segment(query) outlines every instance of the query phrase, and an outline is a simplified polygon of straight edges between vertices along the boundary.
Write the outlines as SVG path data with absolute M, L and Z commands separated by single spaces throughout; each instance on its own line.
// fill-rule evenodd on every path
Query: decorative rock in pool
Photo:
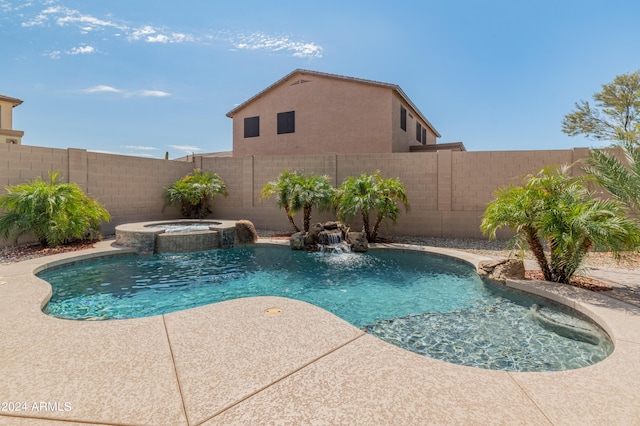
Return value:
M 318 223 L 310 226 L 308 233 L 300 232 L 293 234 L 290 238 L 290 248 L 294 250 L 321 251 L 329 251 L 343 252 L 347 251 L 366 252 L 368 249 L 368 243 L 363 233 L 350 232 L 350 228 L 339 222 L 327 222 L 323 224 Z
M 221 248 L 230 248 L 234 246 L 235 238 L 235 221 L 221 220 L 178 220 L 176 221 L 144 222 L 124 224 L 116 227 L 116 244 L 126 247 L 133 247 L 140 254 L 167 253 L 177 253 L 199 251 Z

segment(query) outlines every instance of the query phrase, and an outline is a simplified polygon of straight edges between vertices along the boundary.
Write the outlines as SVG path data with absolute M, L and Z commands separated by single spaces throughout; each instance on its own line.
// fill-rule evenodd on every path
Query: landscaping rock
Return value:
M 325 229 L 322 224 L 318 223 L 317 223 L 310 226 L 308 234 L 307 233 L 306 245 L 311 246 L 316 245 L 319 241 L 319 234 Z
M 351 247 L 351 252 L 364 252 L 368 251 L 368 241 L 366 237 L 365 233 L 359 232 L 347 232 L 347 243 L 349 243 Z
M 294 250 L 300 250 L 305 249 L 306 233 L 302 232 L 299 232 L 292 235 L 291 234 L 290 241 L 290 248 Z
M 488 276 L 488 278 L 504 282 L 508 279 L 525 279 L 525 269 L 523 260 L 513 259 L 503 259 L 501 260 L 483 261 L 479 263 L 477 273 L 482 276 Z
M 322 226 L 323 226 L 325 230 L 336 230 L 341 225 L 340 222 L 332 221 L 327 221 L 329 222 L 325 222 Z
M 240 245 L 255 244 L 258 239 L 258 235 L 252 222 L 248 220 L 238 220 L 235 225 L 235 244 Z

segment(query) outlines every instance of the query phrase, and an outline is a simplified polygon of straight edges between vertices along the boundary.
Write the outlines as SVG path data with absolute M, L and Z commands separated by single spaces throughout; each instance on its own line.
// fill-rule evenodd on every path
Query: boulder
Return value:
M 306 244 L 309 245 L 314 245 L 318 243 L 319 239 L 318 234 L 324 230 L 324 229 L 323 225 L 319 223 L 315 223 L 317 224 L 314 224 L 309 227 L 309 231 L 307 234 L 307 239 Z
M 331 230 L 324 230 L 318 234 L 318 244 L 325 245 L 331 245 L 340 244 L 342 241 L 342 232 L 336 228 L 337 229 Z
M 338 229 L 339 225 L 340 227 L 340 222 L 332 221 L 327 221 L 329 222 L 325 222 L 322 226 L 323 226 L 325 230 L 333 230 Z
M 258 239 L 258 235 L 252 222 L 248 220 L 238 220 L 235 225 L 235 244 L 239 245 L 243 245 L 252 244 L 256 243 Z
M 306 233 L 302 232 L 300 232 L 293 234 L 290 238 L 290 248 L 294 250 L 301 250 L 305 249 Z
M 347 242 L 350 244 L 352 252 L 364 252 L 368 251 L 368 241 L 365 234 L 361 232 L 347 232 Z
M 491 279 L 504 282 L 508 279 L 525 279 L 525 272 L 524 261 L 517 259 L 503 259 L 499 260 L 483 261 L 479 263 L 477 273 L 482 276 L 487 276 Z

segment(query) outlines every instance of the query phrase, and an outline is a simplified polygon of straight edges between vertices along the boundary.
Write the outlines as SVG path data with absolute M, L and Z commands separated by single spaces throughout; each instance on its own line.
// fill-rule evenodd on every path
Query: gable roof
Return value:
M 328 78 L 380 87 L 386 88 L 393 91 L 405 101 L 436 135 L 438 137 L 442 137 L 439 133 L 403 91 L 398 85 L 376 81 L 321 72 L 302 69 L 296 69 L 247 100 L 228 112 L 226 116 L 230 118 L 249 104 L 266 94 L 295 75 L 298 74 Z
M 0 101 L 2 101 L 9 102 L 13 104 L 13 107 L 15 107 L 23 103 L 23 101 L 19 99 L 3 95 L 0 94 Z

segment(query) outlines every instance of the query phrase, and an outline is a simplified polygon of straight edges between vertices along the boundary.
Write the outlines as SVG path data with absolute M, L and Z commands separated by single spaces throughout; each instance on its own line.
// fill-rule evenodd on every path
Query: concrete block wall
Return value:
M 261 188 L 285 170 L 328 175 L 334 186 L 339 186 L 345 178 L 379 170 L 383 176 L 399 178 L 406 188 L 410 204 L 410 212 L 401 214 L 397 226 L 387 226 L 381 229 L 381 234 L 471 237 L 482 237 L 479 227 L 482 213 L 499 187 L 521 182 L 524 175 L 535 172 L 550 164 L 574 163 L 588 155 L 589 149 L 533 151 L 458 152 L 444 151 L 418 153 L 383 153 L 379 154 L 260 156 L 200 158 L 194 163 L 95 153 L 77 149 L 66 150 L 6 144 L 0 146 L 0 185 L 13 185 L 39 176 L 46 178 L 49 171 L 61 171 L 61 181 L 77 183 L 91 196 L 102 202 L 112 215 L 112 222 L 103 226 L 103 235 L 113 234 L 115 226 L 122 223 L 180 218 L 176 208 L 163 209 L 163 189 L 197 167 L 218 173 L 227 185 L 229 196 L 217 196 L 212 203 L 213 214 L 209 218 L 233 220 L 246 219 L 252 221 L 258 229 L 291 230 L 283 210 L 278 210 L 274 199 L 259 199 Z M 312 221 L 317 222 L 335 219 L 335 213 L 314 211 Z M 350 222 L 354 230 L 362 226 L 359 217 Z M 296 218 L 298 226 L 302 226 L 302 212 Z M 574 173 L 581 173 L 578 167 L 574 167 Z M 0 241 L 1 246 L 9 243 Z
M 68 182 L 68 166 L 69 162 L 67 150 L 61 149 L 35 147 L 23 145 L 4 144 L 0 144 L 0 186 L 13 185 L 37 178 L 47 179 L 49 172 L 60 172 L 58 179 L 62 182 Z
M 192 172 L 194 168 L 194 163 L 160 160 L 89 152 L 85 152 L 86 160 L 80 167 L 85 167 L 85 172 L 76 171 L 79 176 L 87 175 L 87 185 L 86 192 L 103 203 L 112 216 L 112 221 L 103 227 L 103 234 L 108 235 L 114 233 L 115 226 L 122 223 L 180 218 L 179 212 L 174 207 L 169 207 L 163 210 L 164 205 L 163 194 L 164 189 L 180 178 Z

